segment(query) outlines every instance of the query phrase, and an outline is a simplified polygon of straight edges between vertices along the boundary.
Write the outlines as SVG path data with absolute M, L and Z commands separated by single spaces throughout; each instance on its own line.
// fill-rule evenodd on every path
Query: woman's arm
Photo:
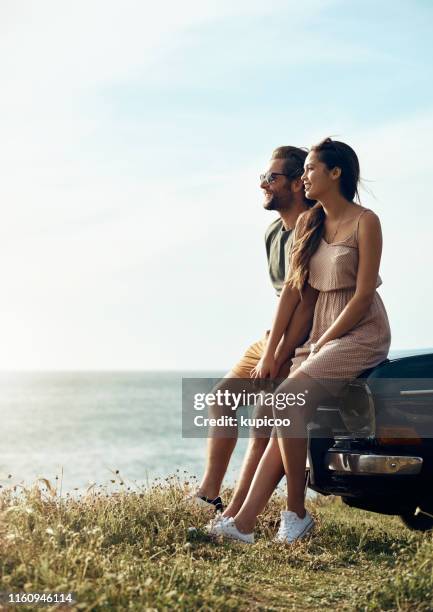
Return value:
M 275 353 L 278 345 L 300 300 L 300 295 L 298 290 L 290 287 L 289 285 L 284 285 L 279 299 L 276 313 L 270 334 L 268 338 L 265 350 L 263 355 L 256 367 L 251 371 L 251 378 L 265 378 L 267 377 L 274 378 L 277 372 L 276 369 Z
M 350 331 L 363 318 L 371 304 L 375 293 L 382 249 L 382 236 L 379 218 L 373 212 L 366 212 L 359 221 L 358 238 L 359 260 L 355 294 L 348 303 L 334 322 L 316 343 L 316 351 L 327 342 L 339 338 Z
M 276 350 L 275 355 L 275 359 L 278 372 L 293 354 L 296 348 L 302 345 L 308 337 L 312 324 L 318 294 L 318 290 L 313 289 L 307 282 L 305 288 L 302 294 L 302 299 L 298 304 L 281 341 Z
M 278 345 L 300 300 L 300 295 L 298 290 L 288 286 L 289 285 L 284 285 L 283 289 L 280 296 L 276 312 L 269 337 L 266 345 L 265 354 L 274 355 Z

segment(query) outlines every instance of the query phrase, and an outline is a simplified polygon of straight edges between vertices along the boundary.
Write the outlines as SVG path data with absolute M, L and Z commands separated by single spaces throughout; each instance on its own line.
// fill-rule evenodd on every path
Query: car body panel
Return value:
M 420 504 L 433 509 L 433 353 L 387 360 L 350 383 L 338 402 L 333 405 L 319 407 L 313 422 L 308 425 L 309 444 L 310 488 L 325 495 L 340 495 L 346 503 L 374 511 L 399 514 Z

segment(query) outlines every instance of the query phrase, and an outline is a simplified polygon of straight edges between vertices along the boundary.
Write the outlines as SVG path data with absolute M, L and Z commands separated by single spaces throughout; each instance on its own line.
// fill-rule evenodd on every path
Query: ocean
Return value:
M 2 424 L 0 459 L 0 483 L 3 487 L 13 484 L 29 485 L 42 476 L 59 487 L 62 480 L 62 492 L 86 489 L 94 483 L 110 488 L 113 480 L 123 479 L 125 486 L 147 486 L 156 478 L 178 475 L 187 481 L 192 476 L 201 477 L 205 454 L 205 439 L 182 439 L 181 414 L 181 399 L 182 377 L 221 377 L 221 372 L 26 372 L 9 373 L 2 372 L 0 376 L 0 416 Z M 227 482 L 233 482 L 240 466 L 247 440 L 240 439 L 227 476 Z
M 110 488 L 117 487 L 120 479 L 131 488 L 147 486 L 155 479 L 176 475 L 192 483 L 202 475 L 206 446 L 205 439 L 182 439 L 181 417 L 182 377 L 219 377 L 222 372 L 0 372 L 0 415 L 2 426 L 0 458 L 0 483 L 3 487 L 13 485 L 29 486 L 39 478 L 46 478 L 64 493 L 77 491 L 82 492 L 92 485 Z M 233 456 L 225 482 L 230 485 L 236 480 L 248 439 L 240 438 Z M 391 352 L 391 357 L 433 351 L 427 350 Z

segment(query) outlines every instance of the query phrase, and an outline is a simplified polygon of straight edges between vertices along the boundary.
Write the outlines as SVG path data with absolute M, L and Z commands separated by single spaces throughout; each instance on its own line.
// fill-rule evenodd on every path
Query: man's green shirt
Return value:
M 278 296 L 281 294 L 284 282 L 287 276 L 287 272 L 289 267 L 289 258 L 293 235 L 293 230 L 284 228 L 282 219 L 278 218 L 270 225 L 266 231 L 265 238 L 266 249 L 270 279 Z

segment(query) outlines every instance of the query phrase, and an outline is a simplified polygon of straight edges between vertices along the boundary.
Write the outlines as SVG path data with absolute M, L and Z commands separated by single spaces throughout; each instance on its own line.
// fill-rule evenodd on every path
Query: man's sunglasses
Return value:
M 285 176 L 291 178 L 293 178 L 293 174 L 280 173 L 276 172 L 268 172 L 260 175 L 260 183 L 265 182 L 269 184 L 273 183 L 276 179 L 277 176 Z

